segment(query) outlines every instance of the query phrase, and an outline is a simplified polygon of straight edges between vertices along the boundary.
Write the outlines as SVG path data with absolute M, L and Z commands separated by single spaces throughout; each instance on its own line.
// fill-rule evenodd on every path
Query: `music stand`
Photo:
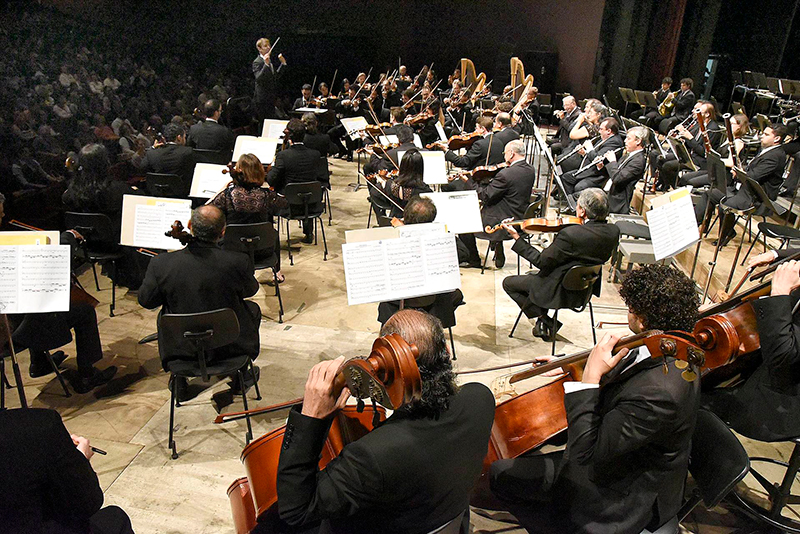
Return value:
M 624 112 L 627 116 L 627 107 L 629 103 L 640 105 L 639 101 L 637 99 L 634 91 L 630 88 L 618 87 L 618 90 L 622 98 L 625 103 Z
M 676 158 L 682 166 L 687 168 L 692 171 L 697 171 L 697 167 L 689 154 L 683 141 L 679 139 L 668 137 L 667 140 Z
M 659 106 L 659 104 L 652 92 L 637 90 L 635 94 L 638 101 L 643 107 L 657 109 Z
M 732 101 L 731 103 L 731 107 L 735 114 L 742 114 L 746 116 L 747 116 L 746 110 L 745 109 L 743 105 L 739 102 Z
M 712 150 L 707 156 L 707 169 L 713 190 L 717 190 L 721 192 L 723 196 L 727 193 L 727 172 L 719 154 Z M 703 215 L 702 224 L 698 241 L 695 252 L 690 278 L 694 280 L 694 275 L 699 256 L 700 247 L 703 239 L 703 234 L 707 232 L 705 226 L 709 217 L 709 214 L 714 205 L 709 198 L 706 204 L 706 209 Z

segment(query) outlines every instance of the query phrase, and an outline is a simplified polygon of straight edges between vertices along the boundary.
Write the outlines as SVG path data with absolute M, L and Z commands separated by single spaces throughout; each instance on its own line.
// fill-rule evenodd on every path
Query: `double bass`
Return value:
M 420 374 L 416 362 L 419 352 L 416 346 L 408 343 L 396 333 L 378 338 L 374 343 L 369 356 L 354 358 L 343 362 L 336 376 L 333 393 L 336 398 L 345 386 L 359 402 L 357 406 L 347 406 L 335 415 L 323 449 L 319 466 L 322 470 L 347 444 L 364 436 L 386 417 L 384 408 L 394 410 L 421 398 L 422 390 Z M 248 478 L 235 480 L 228 490 L 237 534 L 250 532 L 257 521 L 269 523 L 278 520 L 277 505 L 277 473 L 280 454 L 286 429 L 284 425 L 249 443 L 240 454 Z M 222 414 L 215 419 L 215 423 L 222 423 L 303 404 L 301 398 L 274 406 L 236 413 Z M 363 399 L 370 399 L 373 406 L 365 406 Z

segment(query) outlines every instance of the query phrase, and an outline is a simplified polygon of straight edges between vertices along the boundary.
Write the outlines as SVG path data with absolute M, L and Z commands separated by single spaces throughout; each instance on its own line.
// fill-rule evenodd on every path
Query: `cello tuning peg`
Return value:
M 681 360 L 676 360 L 674 363 L 675 367 L 682 370 L 687 368 L 689 364 L 685 361 Z
M 687 369 L 683 371 L 681 375 L 684 380 L 688 382 L 692 382 L 697 379 L 697 375 L 698 376 L 695 372 L 690 369 Z

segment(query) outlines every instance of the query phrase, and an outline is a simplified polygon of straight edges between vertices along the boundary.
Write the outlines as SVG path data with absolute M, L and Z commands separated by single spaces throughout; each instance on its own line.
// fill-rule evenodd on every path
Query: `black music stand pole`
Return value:
M 28 406 L 26 398 L 20 370 L 13 344 L 10 326 L 6 315 L 2 313 L 2 323 L 0 323 L 0 328 L 2 328 L 4 334 L 5 340 L 8 344 L 10 354 L 12 363 L 12 368 L 20 401 L 20 406 L 23 408 L 28 408 Z

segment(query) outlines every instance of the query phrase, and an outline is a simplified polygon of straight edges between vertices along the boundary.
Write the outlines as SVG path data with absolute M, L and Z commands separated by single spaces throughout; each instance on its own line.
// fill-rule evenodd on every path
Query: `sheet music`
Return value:
M 247 136 L 239 135 L 236 140 L 233 156 L 233 161 L 237 161 L 242 154 L 251 153 L 258 157 L 262 164 L 273 164 L 279 139 L 273 138 Z
M 204 163 L 196 163 L 192 183 L 189 196 L 191 197 L 208 199 L 214 197 L 220 191 L 225 188 L 231 180 L 230 174 L 223 174 L 222 172 L 227 166 Z
M 428 185 L 448 184 L 446 162 L 444 152 L 438 151 L 420 151 L 423 158 L 423 182 Z M 406 151 L 398 151 L 398 165 L 402 162 L 402 158 Z
M 442 142 L 447 143 L 448 139 L 442 126 L 437 120 L 435 123 L 435 127 L 437 132 L 439 136 L 439 140 Z
M 352 305 L 402 299 L 447 292 L 460 288 L 460 276 L 454 235 L 438 233 L 420 236 L 343 244 L 343 256 L 348 297 L 348 303 Z
M 272 119 L 265 119 L 263 124 L 262 133 L 262 138 L 281 139 L 284 137 L 284 131 L 289 121 Z
M 322 114 L 328 111 L 327 109 L 322 109 L 314 107 L 301 107 L 294 110 L 294 111 L 298 112 L 302 112 L 304 113 L 309 112 L 317 114 Z
M 133 226 L 133 236 L 131 246 L 138 247 L 171 250 L 183 248 L 178 240 L 165 235 L 170 229 L 175 220 L 180 220 L 184 227 L 188 229 L 188 221 L 191 215 L 191 201 L 187 199 L 159 199 L 151 197 L 149 201 L 137 204 L 133 206 L 134 213 L 132 219 L 123 209 L 123 226 L 131 219 Z
M 21 246 L 0 246 L 0 313 L 35 313 L 68 311 L 70 303 L 70 264 L 71 254 L 69 245 L 53 245 L 47 246 L 23 245 Z
M 446 226 L 447 231 L 454 234 L 480 232 L 484 230 L 480 213 L 477 191 L 424 193 L 419 196 L 430 198 L 435 204 L 437 211 L 435 222 L 442 223 Z
M 353 117 L 349 118 L 341 118 L 340 120 L 345 129 L 350 136 L 351 140 L 355 140 L 359 138 L 361 133 L 368 125 L 366 118 L 362 117 Z
M 399 142 L 398 139 L 397 135 L 390 134 L 388 135 L 383 135 L 379 136 L 379 141 L 381 145 L 395 144 Z
M 682 188 L 670 194 L 670 201 L 647 212 L 647 221 L 650 231 L 655 259 L 659 260 L 673 256 L 695 243 L 700 238 L 690 194 L 688 189 Z

